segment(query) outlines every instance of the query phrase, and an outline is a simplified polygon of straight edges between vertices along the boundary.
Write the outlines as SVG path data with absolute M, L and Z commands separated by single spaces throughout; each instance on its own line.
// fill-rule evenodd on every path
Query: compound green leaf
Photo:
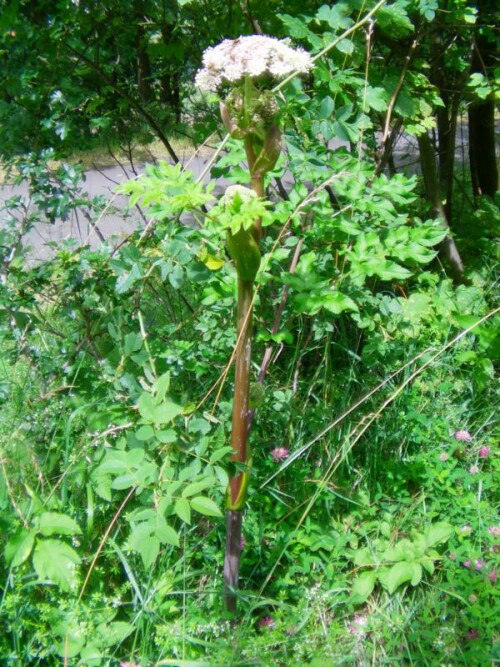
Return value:
M 68 591 L 76 584 L 77 578 L 77 570 L 76 566 L 80 563 L 80 558 L 74 549 L 67 544 L 57 539 L 48 539 L 44 540 L 38 540 L 33 557 L 33 563 L 40 580 L 49 582 L 59 586 L 63 590 Z

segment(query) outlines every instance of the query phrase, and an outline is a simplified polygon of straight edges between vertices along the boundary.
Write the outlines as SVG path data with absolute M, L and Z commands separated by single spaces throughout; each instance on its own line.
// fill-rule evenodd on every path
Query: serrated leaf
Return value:
M 350 40 L 346 38 L 345 38 L 338 43 L 336 47 L 340 52 L 349 55 L 353 53 L 355 48 L 354 43 Z
M 365 101 L 368 107 L 376 111 L 382 112 L 386 110 L 388 106 L 388 94 L 385 88 L 368 86 L 366 90 L 366 94 Z
M 155 432 L 152 426 L 148 424 L 142 426 L 135 432 L 135 436 L 139 441 L 144 442 L 154 438 Z
M 33 557 L 33 564 L 38 575 L 42 581 L 48 581 L 59 586 L 62 590 L 69 591 L 76 584 L 77 576 L 76 566 L 80 563 L 80 558 L 74 549 L 67 544 L 59 540 L 49 539 L 38 540 Z
M 50 536 L 55 534 L 64 535 L 77 535 L 82 533 L 82 532 L 77 522 L 73 519 L 63 514 L 52 512 L 44 512 L 39 518 L 38 524 L 40 533 L 45 536 Z
M 11 538 L 6 545 L 4 554 L 7 563 L 12 567 L 17 567 L 28 559 L 32 551 L 36 535 L 36 531 L 20 528 Z
M 206 497 L 202 496 L 198 496 L 190 499 L 191 507 L 192 509 L 206 516 L 218 517 L 222 516 L 222 512 L 216 503 L 212 500 Z
M 171 429 L 159 431 L 156 432 L 156 437 L 158 441 L 165 444 L 169 444 L 177 441 L 177 435 L 175 431 Z
M 353 584 L 352 593 L 363 602 L 368 599 L 374 589 L 377 578 L 377 573 L 374 571 L 366 571 L 359 575 L 355 580 Z
M 212 255 L 208 254 L 203 262 L 207 268 L 211 271 L 216 271 L 223 267 L 225 263 L 224 259 L 219 259 Z
M 81 662 L 87 667 L 99 667 L 102 663 L 102 659 L 105 657 L 101 651 L 96 645 L 92 643 L 93 644 L 86 644 L 84 648 L 81 650 L 80 655 Z M 64 651 L 62 655 L 64 658 Z
M 183 498 L 187 498 L 193 496 L 202 491 L 214 485 L 214 478 L 206 478 L 200 481 L 194 482 L 187 485 L 183 490 L 181 494 Z
M 153 386 L 153 390 L 155 391 L 157 403 L 161 403 L 164 399 L 170 387 L 170 372 L 167 372 L 161 375 L 155 382 Z
M 161 523 L 155 530 L 155 534 L 158 538 L 162 544 L 166 544 L 177 547 L 181 546 L 178 534 L 173 528 L 165 523 Z
M 150 568 L 155 562 L 160 550 L 160 541 L 153 533 L 154 527 L 148 522 L 135 527 L 131 532 L 129 536 L 128 541 L 130 548 L 138 552 L 146 569 Z
M 216 463 L 229 454 L 233 452 L 233 448 L 230 446 L 225 446 L 219 449 L 218 449 L 214 452 L 211 454 L 209 462 L 212 464 Z
M 124 353 L 128 356 L 142 348 L 143 343 L 141 335 L 137 333 L 130 333 L 125 336 L 124 341 Z
M 141 416 L 145 421 L 150 422 L 154 422 L 154 412 L 156 407 L 152 395 L 144 391 L 139 398 L 138 402 L 138 406 L 139 412 Z
M 189 501 L 187 498 L 178 498 L 175 503 L 175 511 L 181 520 L 188 524 L 192 523 L 191 522 L 191 509 Z
M 52 629 L 56 634 L 61 637 L 62 641 L 58 642 L 57 652 L 60 657 L 67 658 L 72 658 L 78 656 L 85 645 L 86 641 L 85 633 L 82 627 L 77 625 L 68 626 L 65 631 L 60 628 Z M 92 663 L 88 663 L 90 667 L 92 666 Z
M 115 478 L 111 483 L 111 488 L 117 490 L 124 490 L 135 486 L 135 478 L 133 474 L 127 473 L 128 474 L 121 475 Z
M 170 422 L 178 416 L 183 413 L 183 408 L 180 406 L 172 402 L 165 402 L 160 405 L 156 406 L 153 413 L 153 420 L 156 425 L 165 424 Z
M 326 310 L 334 314 L 339 314 L 345 311 L 358 311 L 358 308 L 352 299 L 336 291 L 335 292 L 324 295 L 323 306 Z

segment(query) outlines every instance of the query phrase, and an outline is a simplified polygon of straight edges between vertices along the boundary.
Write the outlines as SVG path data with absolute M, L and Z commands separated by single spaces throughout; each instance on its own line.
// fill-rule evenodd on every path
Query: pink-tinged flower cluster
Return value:
M 479 473 L 479 468 L 477 465 L 473 465 L 469 468 L 469 472 L 471 475 L 475 475 Z
M 472 435 L 467 431 L 465 430 L 458 430 L 453 434 L 454 438 L 458 441 L 465 442 L 471 442 L 473 439 Z
M 195 83 L 201 90 L 216 91 L 224 84 L 241 84 L 246 76 L 255 79 L 264 79 L 276 82 L 285 78 L 292 73 L 306 73 L 312 68 L 313 62 L 309 54 L 301 48 L 291 48 L 282 40 L 260 35 L 242 36 L 235 40 L 226 39 L 217 46 L 208 48 L 204 53 L 202 59 L 203 67 L 196 75 Z
M 274 460 L 274 461 L 278 463 L 283 461 L 289 457 L 290 453 L 286 448 L 283 447 L 279 447 L 274 449 L 270 452 L 271 456 Z
M 261 628 L 269 628 L 271 629 L 275 627 L 275 623 L 272 617 L 268 616 L 265 616 L 258 621 L 258 627 Z
M 443 452 L 444 453 L 441 453 L 439 458 L 441 462 L 443 462 L 447 461 L 449 457 L 447 453 Z
M 496 537 L 500 536 L 500 526 L 491 526 L 488 528 L 488 532 L 492 535 Z
M 488 570 L 488 563 L 483 560 L 484 559 L 479 558 L 474 560 L 474 563 L 469 559 L 462 562 L 462 566 L 469 570 L 473 570 L 476 572 L 485 572 L 488 580 L 494 585 L 497 580 L 497 570 L 494 568 L 487 572 L 484 571 Z
M 352 622 L 348 627 L 350 633 L 356 636 L 361 636 L 365 634 L 365 627 L 368 623 L 366 616 L 360 615 L 355 615 Z
M 479 451 L 479 457 L 485 459 L 489 457 L 490 451 L 490 447 L 486 446 L 483 446 Z

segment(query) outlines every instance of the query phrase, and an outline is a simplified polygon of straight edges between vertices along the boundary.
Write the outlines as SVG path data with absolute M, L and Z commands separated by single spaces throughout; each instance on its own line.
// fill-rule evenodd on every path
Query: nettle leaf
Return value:
M 59 586 L 62 590 L 69 591 L 76 585 L 77 579 L 77 570 L 76 566 L 80 563 L 80 558 L 74 549 L 67 544 L 59 540 L 51 539 L 38 540 L 33 556 L 33 565 L 41 581 L 47 581 Z
M 101 650 L 94 644 L 90 643 L 91 644 L 86 644 L 80 653 L 80 664 L 89 665 L 89 667 L 93 667 L 101 664 L 101 662 L 105 657 Z M 60 654 L 63 658 L 66 654 L 64 652 L 64 643 L 63 645 L 63 649 Z
M 408 16 L 405 8 L 407 3 L 398 0 L 392 4 L 381 7 L 377 13 L 377 25 L 388 35 L 393 39 L 406 36 L 410 33 L 414 31 L 414 27 Z
M 12 567 L 17 567 L 28 559 L 32 551 L 37 531 L 20 528 L 11 538 L 6 545 L 4 554 L 7 563 Z
M 362 602 L 366 601 L 371 594 L 375 586 L 377 579 L 377 573 L 374 571 L 366 571 L 359 575 L 355 580 L 353 584 L 352 593 L 354 595 Z
M 190 499 L 191 507 L 192 509 L 206 516 L 217 517 L 221 517 L 222 513 L 220 509 L 216 503 L 212 500 L 206 497 L 202 496 L 198 496 Z
M 81 529 L 76 521 L 70 517 L 59 513 L 49 512 L 45 512 L 38 518 L 38 527 L 41 534 L 45 536 L 50 536 L 55 534 L 64 535 L 77 535 L 82 533 Z

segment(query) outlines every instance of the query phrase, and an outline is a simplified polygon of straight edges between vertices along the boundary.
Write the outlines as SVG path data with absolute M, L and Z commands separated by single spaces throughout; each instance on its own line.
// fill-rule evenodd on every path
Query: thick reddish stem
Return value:
M 247 445 L 248 433 L 247 418 L 249 406 L 249 390 L 251 359 L 253 292 L 253 282 L 238 279 L 238 315 L 237 324 L 238 340 L 235 358 L 235 378 L 231 442 L 233 449 L 232 461 L 244 464 L 247 459 Z M 231 499 L 234 504 L 239 496 L 242 478 L 241 472 L 230 479 L 230 488 Z
M 238 279 L 237 347 L 235 357 L 235 377 L 231 443 L 233 450 L 231 461 L 240 464 L 247 464 L 248 453 L 247 447 L 249 424 L 249 391 L 251 364 L 252 323 L 254 286 L 254 281 Z M 226 513 L 226 547 L 224 567 L 224 606 L 229 613 L 235 614 L 237 610 L 237 597 L 240 561 L 242 520 L 242 509 L 228 509 Z M 229 479 L 229 492 L 231 505 L 235 506 L 237 502 L 243 500 L 240 496 L 243 482 L 243 472 L 239 471 Z M 264 193 L 263 178 L 252 178 L 252 189 L 261 197 Z M 246 145 L 250 169 L 255 159 L 251 145 Z M 261 220 L 255 224 L 257 244 L 260 238 Z

